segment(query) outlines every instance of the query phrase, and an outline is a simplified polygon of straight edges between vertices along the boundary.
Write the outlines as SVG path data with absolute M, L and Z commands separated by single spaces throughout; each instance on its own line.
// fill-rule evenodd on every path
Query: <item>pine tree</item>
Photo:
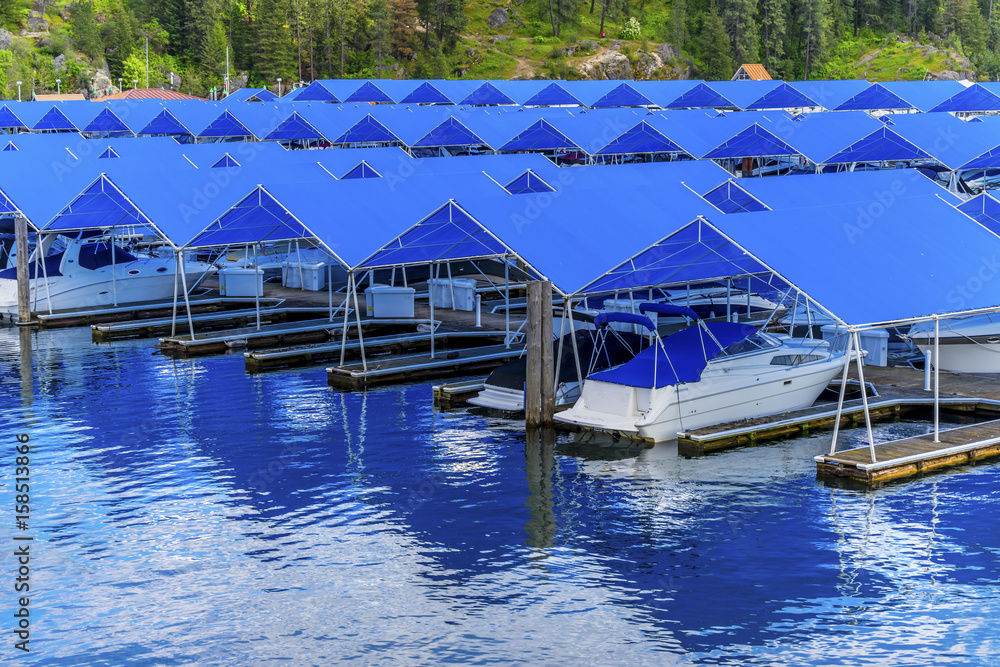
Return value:
M 93 4 L 90 0 L 82 0 L 69 5 L 72 27 L 73 43 L 76 49 L 92 60 L 97 60 L 103 51 L 103 47 L 95 14 Z
M 762 0 L 761 11 L 761 26 L 763 33 L 764 63 L 769 72 L 775 71 L 785 52 L 785 44 L 787 37 L 787 24 L 788 0 Z
M 280 77 L 289 80 L 294 67 L 293 61 L 291 33 L 287 25 L 287 16 L 283 8 L 284 5 L 277 0 L 260 0 L 255 25 L 256 33 L 254 41 L 255 65 L 256 72 L 265 85 L 269 86 Z
M 726 0 L 724 14 L 724 20 L 733 50 L 734 59 L 738 63 L 754 63 L 759 62 L 759 38 L 756 20 L 757 6 L 757 0 Z
M 212 84 L 223 80 L 225 76 L 226 60 L 226 49 L 228 45 L 224 27 L 220 18 L 216 17 L 207 30 L 205 40 L 200 59 L 203 73 Z
M 417 19 L 416 12 L 416 0 L 390 0 L 392 53 L 398 58 L 408 58 L 413 55 L 414 39 Z
M 723 20 L 713 8 L 704 22 L 701 33 L 701 41 L 703 60 L 702 77 L 707 80 L 728 80 L 732 78 L 734 72 L 732 59 L 730 55 L 732 51 L 731 43 Z
M 388 54 L 391 46 L 390 29 L 390 19 L 389 8 L 387 0 L 368 0 L 367 14 L 369 19 L 369 34 L 371 46 L 373 52 L 378 78 L 382 78 L 383 60 Z
M 686 24 L 687 20 L 687 4 L 686 0 L 673 0 L 671 8 L 669 23 L 669 34 L 679 52 L 683 47 L 688 37 Z

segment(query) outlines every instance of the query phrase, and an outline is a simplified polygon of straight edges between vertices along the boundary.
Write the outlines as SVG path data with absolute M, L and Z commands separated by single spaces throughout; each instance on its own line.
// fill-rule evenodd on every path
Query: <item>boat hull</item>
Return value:
M 812 405 L 828 384 L 843 368 L 843 356 L 835 356 L 825 360 L 792 368 L 767 366 L 759 366 L 759 372 L 744 368 L 733 374 L 724 369 L 708 370 L 698 382 L 652 389 L 587 380 L 580 401 L 570 409 L 555 417 L 559 421 L 581 427 L 604 431 L 636 439 L 658 442 L 676 439 L 679 432 L 745 419 L 769 415 L 804 408 Z
M 937 366 L 941 371 L 965 373 L 1000 373 L 1000 317 L 996 314 L 987 314 L 941 322 Z M 924 353 L 934 348 L 934 335 L 933 324 L 923 323 L 912 327 L 907 337 Z

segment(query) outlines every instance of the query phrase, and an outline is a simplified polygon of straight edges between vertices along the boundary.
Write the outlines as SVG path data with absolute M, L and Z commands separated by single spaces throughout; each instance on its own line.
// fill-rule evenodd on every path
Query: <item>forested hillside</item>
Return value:
M 729 78 L 740 63 L 762 62 L 776 79 L 863 78 L 886 80 L 968 76 L 984 79 L 1000 76 L 1000 7 L 994 16 L 992 0 L 513 0 L 506 2 L 478 0 L 78 0 L 72 3 L 0 0 L 0 21 L 10 34 L 0 32 L 0 93 L 16 98 L 16 81 L 22 81 L 26 95 L 59 90 L 101 95 L 126 87 L 164 86 L 203 97 L 224 84 L 228 49 L 231 87 L 245 85 L 275 87 L 279 77 L 286 91 L 292 82 L 341 77 L 373 78 L 530 77 L 591 78 Z

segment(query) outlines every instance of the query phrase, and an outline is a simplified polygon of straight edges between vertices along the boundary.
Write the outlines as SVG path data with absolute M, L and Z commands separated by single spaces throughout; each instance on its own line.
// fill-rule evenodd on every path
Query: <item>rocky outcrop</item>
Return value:
M 64 66 L 66 59 L 65 54 L 60 54 L 53 59 L 54 72 L 59 73 L 60 69 Z
M 680 56 L 680 52 L 677 46 L 669 43 L 664 43 L 657 46 L 655 50 L 656 53 L 660 58 L 664 62 L 678 58 Z
M 12 34 L 6 30 L 0 28 L 0 50 L 10 50 L 12 45 Z
M 498 29 L 503 26 L 506 25 L 509 20 L 509 16 L 506 10 L 502 8 L 497 8 L 490 13 L 486 20 L 488 26 L 493 29 Z
M 109 71 L 105 68 L 100 68 L 93 74 L 91 88 L 91 97 L 102 97 L 112 93 L 112 83 Z
M 650 53 L 640 50 L 636 52 L 635 57 L 632 63 L 633 66 L 634 78 L 638 80 L 649 79 L 655 77 L 659 71 L 664 68 L 665 63 L 656 51 Z
M 629 79 L 633 78 L 633 70 L 628 58 L 623 54 L 616 50 L 611 49 L 595 56 L 588 58 L 577 65 L 577 69 L 584 78 L 606 80 Z

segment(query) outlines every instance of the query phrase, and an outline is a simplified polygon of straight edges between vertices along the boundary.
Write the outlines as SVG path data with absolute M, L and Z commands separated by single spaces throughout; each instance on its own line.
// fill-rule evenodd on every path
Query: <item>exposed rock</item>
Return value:
M 48 30 L 48 23 L 44 16 L 33 11 L 27 20 L 28 32 L 44 32 Z
M 10 50 L 12 43 L 12 34 L 6 30 L 0 28 L 0 50 Z
M 580 63 L 577 68 L 583 77 L 589 79 L 629 79 L 633 77 L 632 67 L 627 57 L 616 50 L 608 50 L 601 54 L 587 59 Z
M 465 51 L 467 56 L 472 57 L 476 55 L 476 51 L 474 49 L 470 48 Z
M 962 80 L 977 81 L 977 73 L 971 70 L 944 70 L 934 73 L 930 73 L 928 80 Z
M 486 20 L 488 26 L 493 29 L 497 29 L 505 25 L 510 20 L 507 11 L 502 8 L 497 8 L 490 13 Z
M 389 67 L 390 71 L 395 71 L 399 69 L 399 63 L 397 62 L 393 62 Z
M 634 69 L 633 75 L 635 79 L 648 79 L 653 77 L 658 71 L 664 67 L 664 63 L 658 53 L 647 53 L 641 50 L 636 52 L 636 57 L 633 63 Z
M 18 34 L 19 37 L 23 37 L 27 36 L 28 32 L 27 29 L 23 27 L 19 29 Z
M 494 44 L 507 41 L 507 35 L 494 35 L 489 38 L 489 41 Z
M 101 68 L 94 72 L 91 85 L 92 97 L 102 97 L 111 93 L 112 83 L 109 71 L 105 68 Z
M 562 53 L 567 57 L 571 57 L 577 52 L 578 46 L 572 45 L 561 49 Z
M 670 69 L 669 74 L 666 78 L 676 80 L 685 80 L 690 78 L 692 64 L 689 60 L 685 65 L 674 67 Z
M 580 50 L 595 52 L 598 48 L 598 44 L 596 41 L 587 39 L 589 40 L 581 40 L 579 44 Z
M 656 53 L 662 61 L 667 61 L 679 57 L 680 53 L 678 48 L 674 45 L 669 43 L 664 43 L 656 46 Z
M 48 0 L 35 0 L 32 5 L 32 9 L 43 16 L 49 4 Z
M 170 89 L 174 91 L 179 91 L 183 81 L 181 77 L 175 72 L 171 70 L 167 74 L 167 82 Z M 236 78 L 231 77 L 229 85 L 230 92 L 237 89 L 245 86 L 245 78 L 236 77 Z
M 53 59 L 53 63 L 55 72 L 58 73 L 65 63 L 66 59 L 65 54 L 60 54 Z

